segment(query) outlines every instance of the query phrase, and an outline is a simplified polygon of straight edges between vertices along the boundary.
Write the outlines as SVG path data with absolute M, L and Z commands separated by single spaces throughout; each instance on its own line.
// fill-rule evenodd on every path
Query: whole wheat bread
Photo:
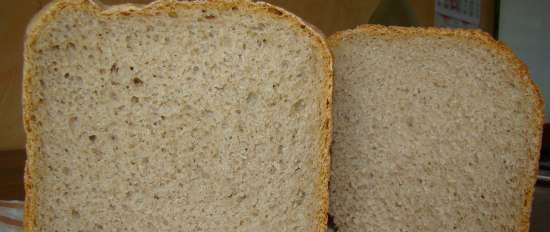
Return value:
M 407 28 L 375 26 L 362 26 L 356 29 L 337 33 L 329 38 L 329 46 L 333 51 L 335 63 L 334 127 L 330 192 L 330 210 L 339 232 L 360 231 L 527 231 L 533 188 L 536 176 L 543 118 L 541 98 L 537 88 L 530 79 L 526 68 L 509 49 L 482 32 L 465 30 Z
M 26 175 L 26 198 L 25 226 L 27 231 L 325 231 L 326 226 L 331 104 L 332 66 L 330 53 L 321 36 L 296 17 L 281 9 L 267 4 L 247 1 L 159 1 L 146 5 L 131 5 L 107 6 L 89 0 L 59 0 L 53 2 L 38 14 L 28 27 L 25 49 L 24 80 L 24 109 L 28 156 Z

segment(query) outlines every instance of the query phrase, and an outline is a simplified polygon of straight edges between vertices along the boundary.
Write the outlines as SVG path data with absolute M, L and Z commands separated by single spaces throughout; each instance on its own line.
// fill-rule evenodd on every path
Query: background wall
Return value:
M 550 1 L 544 0 L 525 0 L 521 1 L 513 0 L 501 0 L 499 34 L 499 39 L 505 42 L 528 66 L 534 80 L 539 86 L 545 98 L 545 123 L 550 122 L 550 13 Z

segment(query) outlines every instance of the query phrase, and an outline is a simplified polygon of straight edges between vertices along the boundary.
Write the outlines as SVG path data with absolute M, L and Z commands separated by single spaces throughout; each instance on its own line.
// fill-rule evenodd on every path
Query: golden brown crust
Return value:
M 503 43 L 495 40 L 488 34 L 479 30 L 463 29 L 433 28 L 402 27 L 394 26 L 368 25 L 362 25 L 354 29 L 337 32 L 327 39 L 330 48 L 337 46 L 340 42 L 351 39 L 356 35 L 361 34 L 367 34 L 371 36 L 386 36 L 392 39 L 407 38 L 421 36 L 446 37 L 453 37 L 461 40 L 465 42 L 473 42 L 495 52 L 495 53 L 504 58 L 516 73 L 516 75 L 524 85 L 525 89 L 532 98 L 533 102 L 533 116 L 530 124 L 536 133 L 534 136 L 536 144 L 529 152 L 528 156 L 533 164 L 527 177 L 528 179 L 524 188 L 525 192 L 524 197 L 525 201 L 522 216 L 518 219 L 519 223 L 520 231 L 525 232 L 529 231 L 529 220 L 534 188 L 538 171 L 538 163 L 542 138 L 542 132 L 544 121 L 544 115 L 543 111 L 544 105 L 542 96 L 538 88 L 532 80 L 526 65 Z
M 177 8 L 189 9 L 201 7 L 220 10 L 244 10 L 258 13 L 291 23 L 295 28 L 313 41 L 313 45 L 321 54 L 324 65 L 323 98 L 321 104 L 321 114 L 320 169 L 320 176 L 318 186 L 318 197 L 321 201 L 321 206 L 316 216 L 317 224 L 315 231 L 326 231 L 328 207 L 328 185 L 330 166 L 329 147 L 331 143 L 332 123 L 331 117 L 332 105 L 332 95 L 333 77 L 332 73 L 333 63 L 331 53 L 321 33 L 298 17 L 281 8 L 262 2 L 254 2 L 247 0 L 222 0 L 192 1 L 158 0 L 146 5 L 127 4 L 115 6 L 107 6 L 93 0 L 55 0 L 35 15 L 27 27 L 24 57 L 24 79 L 23 83 L 24 117 L 25 128 L 27 135 L 27 149 L 28 155 L 25 174 L 25 189 L 26 193 L 24 227 L 24 231 L 33 231 L 36 207 L 39 203 L 34 192 L 32 178 L 37 176 L 33 166 L 34 160 L 39 152 L 40 142 L 34 128 L 33 113 L 37 106 L 31 94 L 31 80 L 33 75 L 30 66 L 33 55 L 32 48 L 41 31 L 50 21 L 56 17 L 61 10 L 67 7 L 93 12 L 98 15 L 104 15 L 124 17 L 131 16 L 154 15 L 160 13 L 171 13 Z

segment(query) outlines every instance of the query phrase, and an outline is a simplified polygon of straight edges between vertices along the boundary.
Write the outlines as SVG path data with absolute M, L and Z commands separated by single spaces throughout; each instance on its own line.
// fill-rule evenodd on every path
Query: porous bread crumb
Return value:
M 329 44 L 335 57 L 334 142 L 332 149 L 332 173 L 330 191 L 330 210 L 339 232 L 362 231 L 527 231 L 532 192 L 536 174 L 541 135 L 542 117 L 542 101 L 538 91 L 529 78 L 524 66 L 511 52 L 480 32 L 460 30 L 365 26 L 357 29 L 339 33 L 330 37 Z
M 324 125 L 328 122 L 331 78 L 330 55 L 320 37 L 289 14 L 265 4 L 240 1 L 179 2 L 162 1 L 146 6 L 121 6 L 105 8 L 88 1 L 65 0 L 56 2 L 32 24 L 26 50 L 25 75 L 25 100 L 29 155 L 27 182 L 28 198 L 26 228 L 31 231 L 322 231 L 325 224 L 328 161 L 326 157 L 328 130 Z M 277 14 L 270 13 L 270 9 L 278 10 Z

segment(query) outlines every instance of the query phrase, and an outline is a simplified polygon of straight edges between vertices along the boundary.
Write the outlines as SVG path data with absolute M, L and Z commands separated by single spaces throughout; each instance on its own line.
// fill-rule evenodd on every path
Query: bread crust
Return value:
M 328 183 L 330 175 L 330 158 L 329 153 L 332 136 L 332 115 L 333 58 L 323 34 L 298 17 L 283 9 L 264 2 L 254 2 L 247 0 L 217 0 L 195 1 L 158 0 L 146 5 L 126 4 L 111 6 L 107 6 L 95 0 L 54 0 L 33 17 L 29 24 L 25 35 L 24 56 L 23 87 L 23 113 L 25 130 L 27 135 L 27 141 L 26 148 L 28 152 L 25 170 L 25 187 L 26 197 L 25 202 L 24 231 L 34 231 L 34 220 L 36 220 L 36 207 L 40 202 L 33 187 L 33 178 L 37 177 L 34 164 L 36 157 L 40 152 L 41 142 L 38 135 L 33 114 L 38 106 L 36 100 L 32 98 L 31 81 L 33 77 L 33 72 L 28 64 L 32 61 L 34 54 L 32 49 L 40 33 L 48 23 L 57 17 L 60 11 L 66 7 L 93 12 L 99 17 L 104 16 L 115 16 L 120 17 L 154 15 L 160 13 L 169 13 L 179 9 L 207 8 L 221 10 L 242 10 L 271 17 L 275 20 L 283 20 L 293 25 L 295 29 L 311 39 L 314 47 L 318 50 L 322 57 L 323 67 L 322 101 L 320 102 L 321 114 L 319 167 L 320 167 L 319 179 L 317 185 L 317 197 L 322 205 L 315 216 L 316 224 L 315 231 L 321 232 L 327 230 L 328 199 Z
M 525 186 L 523 186 L 525 200 L 522 214 L 518 220 L 520 232 L 529 232 L 529 222 L 532 205 L 534 188 L 537 179 L 538 169 L 538 162 L 540 155 L 540 151 L 542 140 L 542 133 L 544 122 L 544 105 L 543 98 L 538 87 L 531 78 L 526 64 L 521 61 L 504 43 L 497 41 L 489 34 L 480 30 L 464 29 L 432 28 L 388 26 L 376 25 L 361 25 L 354 29 L 340 31 L 333 34 L 326 40 L 330 48 L 337 46 L 340 42 L 351 39 L 358 34 L 366 34 L 374 36 L 386 36 L 391 39 L 408 38 L 419 36 L 448 37 L 455 38 L 464 42 L 472 42 L 493 51 L 507 61 L 509 66 L 515 70 L 515 75 L 519 78 L 521 82 L 532 97 L 533 107 L 532 120 L 529 124 L 536 133 L 535 136 L 536 145 L 530 149 L 527 155 L 533 164 L 526 177 L 527 179 Z

